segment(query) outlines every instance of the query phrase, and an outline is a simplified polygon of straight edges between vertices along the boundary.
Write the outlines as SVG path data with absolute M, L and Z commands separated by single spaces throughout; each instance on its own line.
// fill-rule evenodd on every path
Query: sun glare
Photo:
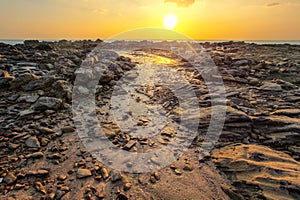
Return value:
M 176 16 L 172 14 L 169 14 L 165 16 L 164 21 L 164 25 L 166 29 L 171 29 L 175 28 L 178 22 L 178 20 Z

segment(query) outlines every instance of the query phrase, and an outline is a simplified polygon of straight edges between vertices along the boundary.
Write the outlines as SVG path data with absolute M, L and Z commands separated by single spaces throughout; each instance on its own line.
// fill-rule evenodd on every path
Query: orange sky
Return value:
M 0 34 L 0 39 L 93 39 L 100 38 L 105 39 L 121 32 L 133 29 L 147 27 L 153 27 L 164 28 L 163 25 L 164 16 L 171 13 L 178 17 L 178 24 L 174 30 L 182 33 L 194 39 L 213 40 L 300 40 L 300 0 L 280 0 L 276 1 L 270 0 L 254 0 L 250 1 L 240 0 L 133 0 L 0 0 L 0 25 L 1 29 Z

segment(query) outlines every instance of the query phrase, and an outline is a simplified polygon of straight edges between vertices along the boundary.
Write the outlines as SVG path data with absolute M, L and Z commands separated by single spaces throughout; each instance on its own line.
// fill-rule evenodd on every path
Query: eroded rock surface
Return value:
M 226 174 L 233 184 L 243 196 L 249 199 L 253 198 L 256 199 L 300 199 L 300 163 L 287 154 L 282 152 L 273 150 L 267 147 L 259 145 L 252 145 L 234 144 L 214 151 L 212 155 L 214 163 Z

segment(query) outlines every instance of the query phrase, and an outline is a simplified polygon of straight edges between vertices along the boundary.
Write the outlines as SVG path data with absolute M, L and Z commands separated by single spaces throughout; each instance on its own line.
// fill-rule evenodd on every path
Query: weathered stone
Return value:
M 21 87 L 25 85 L 31 81 L 38 79 L 38 77 L 33 74 L 29 73 L 23 73 L 25 74 L 21 74 L 17 77 L 11 82 L 10 87 L 12 89 L 21 89 Z
M 20 102 L 35 103 L 39 97 L 39 95 L 23 95 L 19 97 L 18 101 Z
M 73 132 L 76 130 L 71 126 L 66 126 L 61 128 L 62 133 L 68 133 Z
M 111 181 L 114 182 L 121 180 L 122 177 L 120 172 L 113 170 L 110 172 Z
M 25 91 L 27 91 L 42 90 L 49 89 L 54 82 L 55 82 L 56 78 L 51 76 L 47 77 L 47 76 L 43 77 L 31 81 L 23 87 Z
M 35 183 L 35 187 L 37 190 L 38 191 L 42 193 L 42 194 L 46 194 L 47 192 L 45 188 L 42 183 L 38 181 L 38 182 Z
M 9 143 L 8 148 L 12 150 L 13 150 L 17 149 L 20 145 L 19 144 Z
M 40 143 L 37 137 L 33 136 L 34 137 L 29 137 L 25 142 L 26 146 L 30 148 L 40 148 Z
M 136 141 L 135 140 L 131 140 L 122 148 L 125 150 L 130 150 L 136 143 Z
M 90 170 L 88 169 L 78 169 L 77 173 L 76 174 L 78 179 L 79 177 L 79 179 L 88 177 L 92 176 L 92 174 Z
M 16 183 L 14 182 L 18 179 L 17 178 L 14 174 L 15 173 L 8 173 L 4 179 L 4 182 L 9 185 L 10 185 L 14 183 Z
M 49 175 L 49 171 L 47 170 L 40 169 L 40 170 L 33 171 L 33 170 L 27 172 L 27 175 L 32 176 L 36 176 L 41 177 L 48 176 Z
M 44 153 L 42 152 L 36 152 L 32 154 L 31 157 L 34 158 L 40 158 L 44 156 Z
M 61 99 L 56 98 L 52 97 L 40 97 L 37 101 L 33 106 L 32 108 L 35 110 L 43 110 L 41 111 L 49 109 L 52 110 L 57 110 L 61 108 L 62 107 L 62 103 L 63 103 Z
M 51 89 L 49 93 L 50 96 L 53 96 L 57 98 L 64 99 L 67 101 L 65 102 L 71 102 L 72 98 L 72 88 L 71 83 L 70 85 L 67 81 L 61 80 L 57 80 L 51 87 Z
M 27 109 L 29 110 L 20 111 L 19 116 L 22 117 L 23 117 L 34 114 L 35 112 L 35 111 L 31 109 Z
M 55 131 L 49 128 L 45 127 L 38 127 L 37 130 L 42 134 L 54 134 L 55 132 Z
M 261 90 L 268 91 L 276 91 L 274 92 L 282 91 L 282 87 L 278 84 L 269 82 L 265 82 L 259 89 Z

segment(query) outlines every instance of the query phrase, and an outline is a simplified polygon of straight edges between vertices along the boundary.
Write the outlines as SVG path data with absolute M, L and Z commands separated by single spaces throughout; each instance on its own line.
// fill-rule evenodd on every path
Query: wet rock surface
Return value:
M 81 82 L 87 77 L 102 72 L 94 91 L 87 85 L 73 89 L 76 76 L 81 73 L 79 69 L 86 56 L 102 41 L 78 41 L 72 42 L 63 40 L 58 42 L 27 41 L 23 44 L 14 45 L 0 44 L 0 158 L 0 199 L 29 199 L 299 199 L 300 175 L 299 169 L 300 151 L 300 75 L 300 47 L 291 45 L 259 45 L 240 42 L 202 43 L 200 50 L 210 55 L 222 77 L 226 92 L 226 101 L 217 99 L 212 106 L 211 97 L 218 96 L 217 89 L 209 92 L 207 84 L 191 63 L 176 54 L 157 49 L 139 49 L 133 52 L 106 52 L 107 59 L 102 62 L 106 65 L 93 66 L 91 73 L 84 71 Z M 125 151 L 142 153 L 172 145 L 174 141 L 185 141 L 188 137 L 178 138 L 178 127 L 182 116 L 189 116 L 184 128 L 190 128 L 196 118 L 200 118 L 198 130 L 187 152 L 169 165 L 145 174 L 133 174 L 119 171 L 101 162 L 85 147 L 82 139 L 78 136 L 72 108 L 73 92 L 85 95 L 95 94 L 95 115 L 91 114 L 92 118 L 98 118 L 105 136 L 115 146 Z M 194 89 L 200 109 L 197 115 L 192 109 L 180 109 L 180 100 L 172 90 L 160 84 L 149 84 L 155 77 L 145 63 L 161 68 L 160 75 L 176 82 L 175 74 L 180 73 Z M 146 69 L 149 76 L 142 77 L 145 84 L 132 92 L 131 111 L 114 118 L 113 113 L 117 107 L 110 104 L 114 89 L 120 79 L 126 75 L 127 88 L 132 87 L 139 74 L 145 74 Z M 204 152 L 203 147 L 210 121 L 218 118 L 212 118 L 212 110 L 224 110 L 226 115 L 222 132 L 212 151 Z M 128 46 L 142 46 L 143 42 L 114 42 L 107 45 L 116 49 Z M 151 157 L 148 164 L 159 168 L 161 162 L 159 157 Z M 158 47 L 171 47 L 173 42 L 160 42 Z M 127 167 L 135 168 L 135 162 L 126 162 Z M 146 46 L 151 47 L 157 45 L 149 41 Z M 188 91 L 184 86 L 180 91 Z M 144 133 L 154 133 L 149 136 Z

